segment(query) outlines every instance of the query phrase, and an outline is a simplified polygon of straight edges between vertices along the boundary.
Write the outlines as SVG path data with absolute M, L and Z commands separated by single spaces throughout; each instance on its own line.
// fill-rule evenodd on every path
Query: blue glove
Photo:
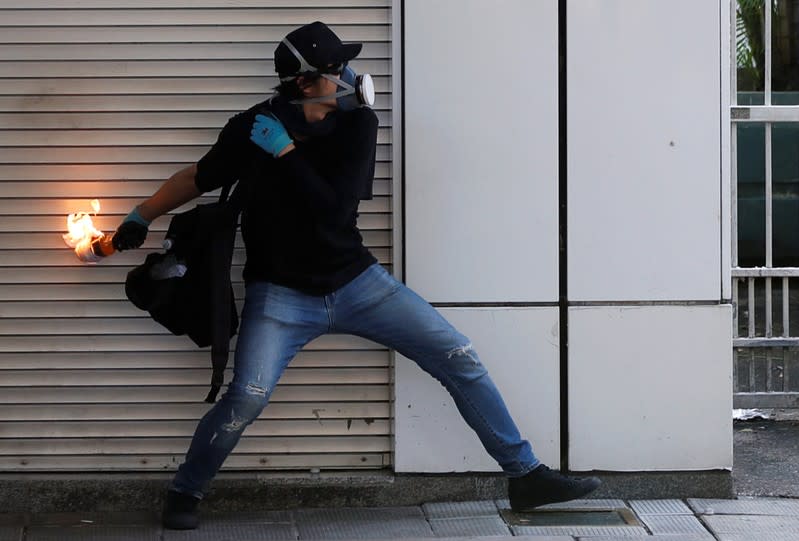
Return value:
M 272 115 L 268 116 L 257 114 L 253 125 L 250 138 L 257 145 L 273 156 L 276 157 L 289 145 L 293 142 L 282 123 Z
M 125 217 L 112 238 L 112 244 L 117 251 L 123 251 L 138 248 L 142 245 L 146 238 L 150 222 L 143 218 L 136 207 Z
M 122 223 L 132 221 L 144 226 L 148 228 L 151 222 L 147 220 L 142 217 L 138 210 L 138 205 L 124 218 Z

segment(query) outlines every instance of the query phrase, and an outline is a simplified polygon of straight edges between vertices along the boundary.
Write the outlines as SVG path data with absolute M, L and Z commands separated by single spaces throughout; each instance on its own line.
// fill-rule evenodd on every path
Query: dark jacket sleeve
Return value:
M 320 217 L 335 223 L 348 219 L 352 211 L 356 209 L 363 195 L 371 193 L 371 185 L 373 181 L 377 139 L 378 119 L 374 112 L 366 107 L 353 112 L 353 128 L 348 135 L 350 139 L 343 147 L 340 157 L 327 171 L 316 171 L 299 147 L 276 160 L 282 172 L 282 181 L 287 182 L 300 198 Z
M 204 193 L 223 186 L 230 186 L 239 179 L 243 169 L 250 160 L 251 143 L 248 138 L 254 115 L 250 110 L 232 117 L 221 131 L 216 142 L 202 158 L 198 161 L 195 182 L 197 189 Z

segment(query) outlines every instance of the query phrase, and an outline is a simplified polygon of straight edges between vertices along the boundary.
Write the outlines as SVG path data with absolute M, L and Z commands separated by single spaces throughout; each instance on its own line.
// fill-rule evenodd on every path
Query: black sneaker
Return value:
M 511 509 L 516 512 L 525 512 L 546 504 L 568 501 L 582 497 L 592 492 L 601 485 L 601 481 L 595 477 L 581 478 L 564 475 L 542 464 L 522 477 L 510 478 L 508 484 L 508 490 Z
M 162 516 L 162 524 L 166 529 L 179 530 L 183 530 L 196 529 L 199 524 L 199 517 L 198 506 L 200 499 L 190 495 L 168 490 Z

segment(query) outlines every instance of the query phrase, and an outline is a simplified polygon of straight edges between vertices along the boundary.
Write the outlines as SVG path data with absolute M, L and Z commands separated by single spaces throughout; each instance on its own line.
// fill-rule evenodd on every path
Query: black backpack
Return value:
M 212 368 L 211 389 L 204 401 L 214 403 L 223 383 L 228 357 L 230 340 L 237 332 L 239 320 L 230 278 L 230 271 L 238 221 L 243 199 L 241 181 L 228 199 L 230 186 L 224 188 L 217 202 L 198 206 L 172 218 L 165 239 L 166 253 L 149 253 L 143 264 L 134 268 L 128 273 L 125 285 L 126 296 L 139 308 L 149 312 L 154 320 L 176 335 L 186 335 L 200 347 L 211 346 Z

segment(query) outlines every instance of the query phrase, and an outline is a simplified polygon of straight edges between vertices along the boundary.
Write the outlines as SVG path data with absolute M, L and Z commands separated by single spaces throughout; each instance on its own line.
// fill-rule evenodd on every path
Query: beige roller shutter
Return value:
M 95 266 L 82 265 L 62 241 L 67 213 L 89 209 L 89 199 L 98 198 L 103 206 L 95 221 L 100 230 L 111 231 L 134 204 L 153 192 L 171 173 L 201 157 L 231 115 L 265 98 L 278 81 L 272 75 L 272 53 L 281 37 L 297 26 L 317 19 L 327 22 L 346 41 L 363 41 L 363 53 L 354 68 L 374 74 L 378 94 L 376 108 L 380 121 L 374 201 L 362 203 L 360 224 L 367 243 L 382 263 L 391 266 L 391 0 L 0 0 L 0 471 L 173 470 L 182 459 L 196 423 L 209 406 L 203 402 L 210 376 L 210 356 L 185 338 L 171 336 L 125 299 L 123 284 L 127 271 L 160 245 L 169 217 L 156 220 L 144 250 L 115 255 Z M 224 467 L 231 469 L 381 468 L 391 464 L 390 353 L 381 346 L 349 336 L 327 336 L 312 343 L 292 362 L 262 417 L 251 426 Z M 243 252 L 239 243 L 233 269 L 237 299 L 241 307 Z

